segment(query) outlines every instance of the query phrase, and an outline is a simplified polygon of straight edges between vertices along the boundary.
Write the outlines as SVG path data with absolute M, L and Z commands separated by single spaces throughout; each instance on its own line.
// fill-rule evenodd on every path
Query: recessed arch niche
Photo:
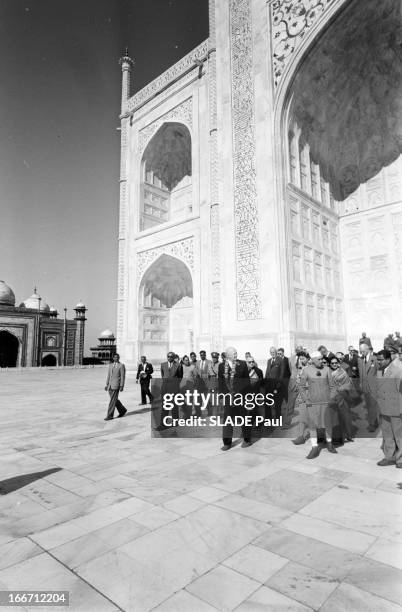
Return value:
M 178 221 L 191 215 L 193 209 L 192 188 L 192 145 L 190 131 L 184 124 L 176 122 L 168 122 L 162 124 L 146 146 L 141 161 L 141 198 L 139 226 L 140 231 L 145 230 L 169 221 Z
M 179 259 L 167 254 L 162 254 L 150 265 L 143 275 L 139 288 L 139 324 L 140 354 L 144 354 L 149 358 L 159 361 L 164 358 L 168 350 L 172 350 L 180 355 L 192 349 L 194 324 L 193 317 L 193 283 L 190 271 L 186 264 Z

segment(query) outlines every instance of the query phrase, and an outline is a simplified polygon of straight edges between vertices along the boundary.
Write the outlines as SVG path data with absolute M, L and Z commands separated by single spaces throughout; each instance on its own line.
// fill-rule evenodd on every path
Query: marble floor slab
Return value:
M 301 603 L 310 607 L 315 610 L 320 608 L 339 584 L 337 580 L 314 569 L 293 562 L 289 562 L 286 566 L 281 569 L 266 582 L 266 586 L 274 589 L 289 597 L 293 598 Z
M 236 608 L 255 591 L 259 588 L 260 584 L 256 581 L 236 572 L 232 569 L 220 566 L 216 568 L 199 578 L 195 580 L 187 587 L 187 591 L 197 596 L 211 605 L 224 612 L 230 612 Z
M 376 462 L 381 456 L 380 439 L 360 439 L 339 449 L 336 456 L 323 451 L 315 461 L 306 461 L 307 447 L 296 447 L 287 438 L 262 439 L 246 450 L 239 445 L 222 454 L 220 439 L 150 439 L 150 414 L 139 407 L 140 396 L 134 373 L 128 372 L 124 401 L 130 411 L 124 419 L 103 422 L 107 401 L 104 386 L 105 368 L 38 370 L 0 372 L 3 397 L 17 408 L 5 418 L 0 431 L 0 589 L 62 589 L 70 591 L 70 611 L 97 612 L 119 610 L 125 612 L 208 612 L 232 610 L 243 612 L 317 611 L 324 612 L 400 612 L 402 576 L 402 478 L 397 469 L 377 467 Z

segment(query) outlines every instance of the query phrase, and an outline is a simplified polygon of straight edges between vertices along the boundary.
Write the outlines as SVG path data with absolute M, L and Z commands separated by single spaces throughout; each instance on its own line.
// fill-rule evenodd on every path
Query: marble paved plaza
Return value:
M 292 445 L 289 439 L 265 439 L 244 450 L 239 445 L 222 454 L 219 439 L 150 439 L 150 413 L 138 406 L 139 390 L 131 373 L 122 400 L 130 411 L 125 418 L 104 423 L 107 395 L 104 390 L 104 368 L 73 370 L 33 370 L 0 372 L 1 406 L 0 449 L 0 590 L 69 590 L 71 610 L 96 611 L 165 612 L 260 611 L 383 612 L 402 611 L 402 470 L 375 466 L 381 455 L 379 439 L 360 439 L 339 449 L 338 456 L 323 450 L 317 460 L 306 461 L 307 447 Z

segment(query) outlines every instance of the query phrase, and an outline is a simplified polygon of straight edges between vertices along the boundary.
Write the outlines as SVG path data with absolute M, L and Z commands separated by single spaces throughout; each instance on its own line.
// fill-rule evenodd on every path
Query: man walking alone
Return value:
M 114 414 L 115 408 L 117 409 L 119 414 L 117 418 L 122 417 L 126 414 L 127 410 L 122 404 L 118 398 L 120 392 L 124 391 L 125 377 L 125 365 L 119 362 L 120 356 L 116 353 L 113 358 L 113 362 L 109 366 L 105 390 L 109 392 L 110 400 L 107 415 L 104 421 L 112 420 Z

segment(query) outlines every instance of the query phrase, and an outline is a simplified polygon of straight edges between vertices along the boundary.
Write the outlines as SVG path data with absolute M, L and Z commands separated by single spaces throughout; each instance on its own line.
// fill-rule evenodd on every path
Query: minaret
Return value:
M 216 350 L 222 346 L 221 311 L 221 270 L 220 259 L 221 255 L 220 240 L 219 180 L 220 176 L 218 147 L 217 90 L 216 40 L 216 9 L 215 0 L 209 0 L 209 45 L 208 60 L 209 82 L 209 127 L 210 183 L 210 215 L 211 237 L 211 249 L 213 265 L 212 270 L 212 287 L 211 314 L 212 326 L 211 349 Z
M 126 49 L 125 55 L 120 58 L 119 62 L 122 72 L 122 83 L 121 110 L 120 119 L 121 125 L 120 129 L 121 137 L 120 172 L 120 180 L 119 232 L 118 265 L 117 310 L 117 320 L 116 333 L 119 349 L 124 355 L 124 348 L 122 345 L 122 339 L 124 335 L 124 313 L 126 288 L 126 241 L 128 188 L 127 183 L 129 157 L 128 152 L 129 150 L 128 143 L 130 124 L 130 114 L 128 110 L 128 102 L 131 96 L 131 73 L 134 62 L 128 55 L 128 49 Z
M 127 110 L 127 102 L 131 96 L 131 74 L 132 68 L 134 64 L 133 60 L 128 56 L 128 48 L 126 48 L 124 56 L 120 58 L 119 63 L 121 67 L 122 71 L 122 85 L 121 108 L 121 115 L 125 114 Z
M 76 313 L 75 320 L 77 323 L 76 339 L 75 343 L 74 358 L 74 365 L 82 365 L 83 361 L 84 348 L 85 330 L 85 321 L 87 320 L 85 314 L 87 310 L 85 306 L 82 302 L 79 302 L 74 309 Z

